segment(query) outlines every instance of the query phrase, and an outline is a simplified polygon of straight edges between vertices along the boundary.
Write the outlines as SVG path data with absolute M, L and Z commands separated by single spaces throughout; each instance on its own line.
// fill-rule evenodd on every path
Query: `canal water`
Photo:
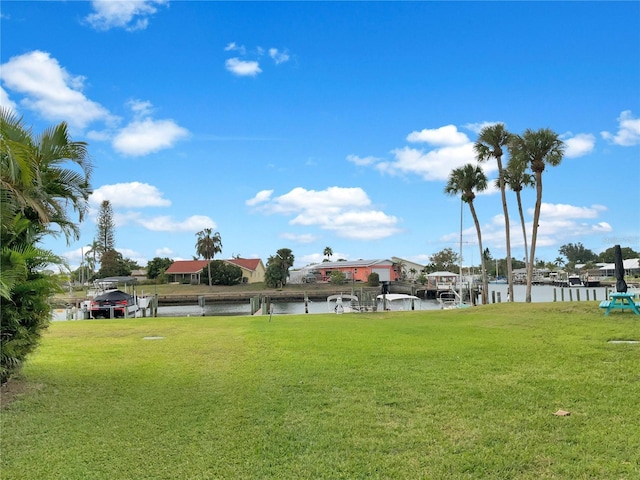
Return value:
M 559 287 L 534 285 L 532 289 L 532 302 L 577 301 L 596 300 L 603 300 L 611 289 L 603 287 Z M 250 310 L 249 302 L 243 303 L 216 303 L 212 302 L 204 306 L 204 316 L 229 315 L 250 315 Z M 203 312 L 202 308 L 196 304 L 192 305 L 168 306 L 158 306 L 158 317 L 193 316 L 202 316 Z M 292 314 L 305 314 L 305 302 L 281 302 L 273 301 L 273 315 Z M 489 302 L 507 302 L 507 284 L 489 284 Z M 308 314 L 331 313 L 326 301 L 308 301 Z M 437 300 L 419 300 L 414 303 L 414 310 L 437 310 L 441 308 Z M 526 285 L 514 285 L 514 302 L 525 302 Z

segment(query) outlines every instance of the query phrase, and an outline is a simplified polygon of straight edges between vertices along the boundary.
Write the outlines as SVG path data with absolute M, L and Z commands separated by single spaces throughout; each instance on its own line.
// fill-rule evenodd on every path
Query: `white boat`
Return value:
M 359 311 L 358 297 L 354 295 L 344 294 L 338 294 L 334 295 L 327 296 L 327 303 L 328 311 L 334 313 L 339 314 L 357 312 Z
M 413 295 L 403 294 L 381 294 L 376 297 L 378 304 L 378 310 L 395 311 L 415 310 L 416 302 L 420 301 L 419 297 Z

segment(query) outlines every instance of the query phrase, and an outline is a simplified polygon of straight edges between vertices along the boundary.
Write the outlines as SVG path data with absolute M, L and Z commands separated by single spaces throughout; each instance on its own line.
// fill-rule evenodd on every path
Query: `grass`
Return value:
M 640 340 L 640 319 L 628 313 L 604 316 L 594 301 L 568 304 L 500 304 L 458 311 L 409 312 L 345 315 L 326 315 L 251 317 L 167 318 L 52 323 L 39 350 L 23 371 L 30 388 L 2 410 L 0 477 L 10 479 L 357 479 L 542 479 L 640 478 L 640 431 L 636 426 L 640 393 L 640 344 L 608 344 L 611 339 Z M 559 408 L 572 412 L 567 418 L 553 415 Z M 144 340 L 148 335 L 165 337 L 158 340 Z

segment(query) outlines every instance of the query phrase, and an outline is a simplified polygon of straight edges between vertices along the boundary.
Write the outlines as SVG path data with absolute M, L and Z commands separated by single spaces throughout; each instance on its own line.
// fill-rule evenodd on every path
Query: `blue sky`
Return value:
M 536 258 L 553 261 L 561 244 L 580 242 L 597 253 L 618 243 L 640 251 L 640 2 L 265 2 L 145 1 L 45 2 L 3 1 L 1 14 L 0 103 L 14 109 L 37 132 L 64 120 L 71 126 L 73 139 L 87 141 L 94 166 L 91 216 L 81 225 L 82 239 L 68 246 L 63 238 L 47 240 L 46 246 L 78 266 L 81 251 L 96 235 L 95 215 L 102 200 L 110 199 L 115 211 L 117 250 L 143 264 L 157 256 L 191 260 L 195 252 L 196 232 L 208 226 L 221 233 L 224 259 L 235 255 L 266 260 L 280 248 L 291 248 L 298 267 L 322 260 L 324 247 L 332 247 L 334 260 L 400 257 L 426 265 L 431 254 L 446 248 L 459 249 L 460 201 L 442 193 L 450 170 L 475 160 L 472 147 L 481 126 L 502 121 L 511 132 L 551 127 L 568 145 L 561 165 L 545 170 L 543 204 Z M 493 189 L 475 200 L 486 248 L 499 259 L 505 256 L 504 221 L 499 192 Z M 463 221 L 464 263 L 479 263 L 477 236 L 466 206 Z M 513 192 L 508 193 L 514 258 L 524 258 L 522 235 Z M 532 188 L 522 194 L 529 236 L 535 193 Z M 496 178 L 496 164 L 483 164 L 489 178 Z

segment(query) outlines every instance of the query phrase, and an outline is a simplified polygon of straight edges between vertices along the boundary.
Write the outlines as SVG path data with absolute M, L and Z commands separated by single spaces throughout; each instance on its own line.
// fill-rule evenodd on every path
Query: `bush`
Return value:
M 374 272 L 368 276 L 368 286 L 375 287 L 379 286 L 380 283 L 379 278 L 379 274 Z
M 332 284 L 338 285 L 345 284 L 347 280 L 345 275 L 344 272 L 340 271 L 332 271 L 330 274 L 329 278 L 329 282 Z

